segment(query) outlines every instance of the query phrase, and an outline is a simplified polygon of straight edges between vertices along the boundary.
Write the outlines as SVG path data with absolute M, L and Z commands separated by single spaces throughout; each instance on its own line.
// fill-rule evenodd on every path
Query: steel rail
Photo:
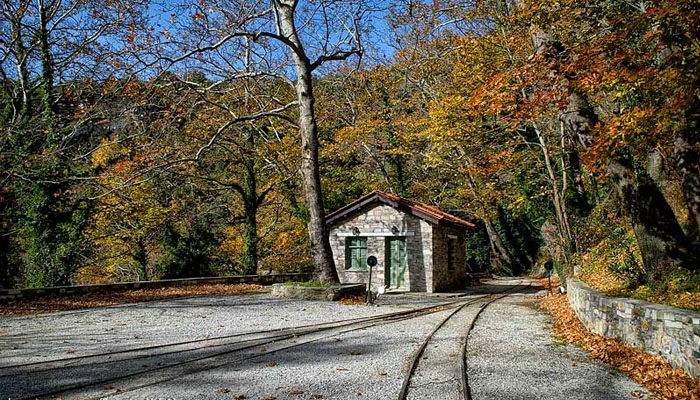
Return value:
M 364 329 L 380 324 L 397 322 L 415 318 L 429 314 L 443 311 L 460 303 L 459 301 L 392 313 L 382 314 L 377 316 L 354 318 L 345 321 L 307 325 L 311 327 L 317 326 L 306 331 L 287 334 L 262 342 L 219 352 L 212 354 L 162 366 L 146 369 L 136 372 L 78 385 L 60 388 L 52 391 L 25 397 L 25 399 L 32 399 L 46 397 L 54 397 L 58 394 L 116 382 L 123 379 L 146 374 L 150 372 L 162 370 L 209 359 L 267 345 L 273 343 L 334 329 L 360 324 L 360 326 L 339 332 L 335 334 L 271 351 L 266 351 L 252 357 L 245 358 L 222 364 L 193 371 L 163 380 L 166 381 L 205 370 L 212 369 L 279 351 L 295 346 L 357 330 Z M 126 390 L 119 390 L 120 394 L 137 388 L 131 388 Z M 188 350 L 191 351 L 205 349 L 207 346 Z M 150 383 L 146 386 L 161 383 L 160 381 Z M 240 344 L 240 342 L 223 344 L 232 345 Z M 97 396 L 96 398 L 102 398 L 110 394 Z M 324 326 L 332 323 L 334 326 Z M 158 355 L 166 355 L 169 353 L 162 353 Z M 129 358 L 121 361 L 129 361 Z M 255 340 L 265 340 L 265 338 Z
M 50 365 L 74 362 L 87 359 L 102 357 L 109 357 L 117 355 L 191 344 L 248 336 L 290 331 L 282 335 L 297 334 L 297 330 L 304 330 L 327 326 L 329 329 L 363 321 L 369 321 L 393 316 L 409 314 L 457 304 L 460 301 L 454 301 L 431 306 L 412 309 L 366 317 L 359 317 L 341 320 L 289 327 L 284 327 L 267 330 L 263 330 L 216 336 L 191 340 L 138 347 L 121 350 L 55 359 L 3 366 L 0 366 L 0 371 L 7 370 L 13 370 L 13 374 L 4 374 L 0 373 L 0 377 L 13 376 L 23 374 L 23 372 L 17 372 L 21 368 L 32 367 L 32 372 L 45 371 L 65 367 L 62 365 L 50 368 L 36 369 L 34 368 L 44 365 Z M 254 340 L 260 340 L 265 338 L 249 339 L 237 342 L 230 342 L 225 344 L 231 344 L 247 342 Z M 155 356 L 152 354 L 142 356 L 134 357 L 128 360 Z M 168 352 L 155 354 L 160 355 L 170 354 Z M 171 353 L 177 353 L 182 351 L 176 351 Z
M 499 299 L 509 295 L 512 293 L 506 293 L 499 296 L 500 293 L 513 291 L 520 287 L 521 279 L 517 286 L 509 288 L 497 293 L 487 294 L 472 301 L 467 302 L 458 307 L 439 322 L 425 338 L 418 349 L 414 353 L 409 363 L 407 372 L 402 383 L 401 389 L 398 396 L 398 400 L 403 400 L 407 399 L 411 380 L 423 354 L 433 336 L 437 332 L 456 314 L 467 306 L 471 305 L 486 297 L 498 296 L 481 305 L 477 313 L 477 315 L 490 304 Z M 466 369 L 464 366 L 464 360 L 460 364 L 460 370 L 462 378 L 461 391 L 466 393 L 469 390 L 466 381 Z M 476 315 L 465 335 L 465 339 L 473 327 L 476 317 Z
M 472 319 L 463 339 L 460 351 L 460 364 L 461 388 L 462 398 L 465 400 L 472 400 L 471 387 L 470 389 L 467 370 L 467 349 L 469 336 L 482 312 L 491 304 L 499 300 L 513 294 L 511 293 L 506 293 L 488 301 L 481 306 L 480 307 Z M 531 286 L 533 282 L 530 282 L 526 285 L 517 285 L 526 288 Z

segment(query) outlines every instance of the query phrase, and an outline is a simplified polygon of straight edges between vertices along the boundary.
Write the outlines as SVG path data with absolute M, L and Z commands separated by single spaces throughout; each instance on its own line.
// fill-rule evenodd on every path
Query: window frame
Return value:
M 367 237 L 359 236 L 350 236 L 345 238 L 345 270 L 367 270 L 366 259 L 368 252 L 368 242 Z M 360 266 L 353 267 L 353 259 L 357 260 Z M 353 256 L 353 251 L 359 251 L 359 256 Z M 360 245 L 352 243 L 356 241 L 363 243 Z M 364 256 L 362 256 L 362 250 L 364 250 Z
M 456 249 L 457 239 L 448 237 L 446 241 L 447 249 L 447 271 L 456 271 Z

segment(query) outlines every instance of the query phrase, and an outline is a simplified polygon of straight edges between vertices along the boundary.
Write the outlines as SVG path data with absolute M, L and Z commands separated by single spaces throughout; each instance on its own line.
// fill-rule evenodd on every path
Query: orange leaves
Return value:
M 16 315 L 35 314 L 65 310 L 81 309 L 90 308 L 160 299 L 194 296 L 222 294 L 242 294 L 260 292 L 265 288 L 255 284 L 206 284 L 177 287 L 169 287 L 123 291 L 99 292 L 71 295 L 43 297 L 22 299 L 5 304 L 0 309 L 0 315 Z M 73 350 L 66 350 L 67 354 Z
M 656 396 L 664 400 L 700 399 L 700 379 L 692 379 L 684 371 L 674 368 L 659 356 L 653 356 L 634 347 L 600 335 L 595 334 L 587 330 L 570 307 L 565 295 L 555 295 L 542 298 L 542 306 L 554 316 L 554 330 L 557 335 L 562 337 L 567 341 L 581 346 L 592 354 L 594 358 L 600 359 L 614 366 L 638 383 L 642 384 Z
M 344 305 L 362 305 L 366 304 L 366 300 L 365 296 L 361 295 L 347 295 L 349 296 L 345 296 L 338 301 L 339 304 Z
M 119 174 L 127 170 L 131 165 L 132 164 L 130 160 L 124 160 L 116 163 L 114 167 L 113 166 L 113 171 Z

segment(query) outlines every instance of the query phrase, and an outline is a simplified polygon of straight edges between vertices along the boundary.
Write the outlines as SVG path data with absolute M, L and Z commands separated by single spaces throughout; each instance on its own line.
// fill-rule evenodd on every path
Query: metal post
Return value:
M 366 262 L 369 267 L 369 274 L 367 286 L 367 290 L 366 303 L 369 304 L 373 304 L 372 292 L 371 291 L 372 268 L 376 265 L 377 265 L 377 258 L 374 256 L 369 256 L 366 261 Z
M 553 261 L 549 260 L 544 265 L 544 267 L 547 273 L 548 277 L 549 289 L 550 295 L 554 293 L 552 291 L 551 280 L 551 276 L 554 269 L 554 265 Z
M 369 265 L 369 276 L 367 286 L 367 291 L 366 302 L 369 304 L 373 303 L 372 302 L 371 284 L 372 274 L 372 265 Z

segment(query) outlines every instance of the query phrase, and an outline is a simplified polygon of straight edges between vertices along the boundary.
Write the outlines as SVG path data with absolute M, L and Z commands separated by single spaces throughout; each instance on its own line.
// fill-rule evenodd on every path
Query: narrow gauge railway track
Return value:
M 444 317 L 425 338 L 421 345 L 414 353 L 408 364 L 408 369 L 398 396 L 398 400 L 407 400 L 409 393 L 412 379 L 423 355 L 426 348 L 436 333 L 454 316 L 468 306 L 477 303 L 478 301 L 489 297 L 486 301 L 479 305 L 477 310 L 468 327 L 462 339 L 462 343 L 460 347 L 459 369 L 460 381 L 460 397 L 466 400 L 472 400 L 471 391 L 468 381 L 466 359 L 467 346 L 469 335 L 475 325 L 477 319 L 484 309 L 496 301 L 512 294 L 516 289 L 529 287 L 532 284 L 522 285 L 523 279 L 515 287 L 505 290 L 506 294 L 502 292 L 486 295 L 478 298 L 473 301 L 462 304 L 458 306 Z
M 232 349 L 227 349 L 207 355 L 120 375 L 70 386 L 60 387 L 50 391 L 23 397 L 27 399 L 46 398 L 54 398 L 73 394 L 77 391 L 88 390 L 95 395 L 80 395 L 80 398 L 101 398 L 124 393 L 172 380 L 195 373 L 214 369 L 263 356 L 280 351 L 378 325 L 403 321 L 461 306 L 462 300 L 432 306 L 367 317 L 363 317 L 327 323 L 306 325 L 292 328 L 293 332 L 281 333 L 285 328 L 226 336 L 230 337 L 248 335 L 255 333 L 279 333 L 274 335 L 257 339 L 249 339 L 216 345 L 217 347 L 230 346 L 238 346 Z M 69 362 L 74 363 L 80 360 L 93 359 L 137 351 L 149 350 L 182 344 L 199 344 L 211 340 L 222 339 L 218 337 L 141 348 L 100 354 L 66 358 L 60 360 L 23 364 L 24 368 L 45 367 L 33 373 L 38 373 L 63 368 L 55 363 L 60 362 Z M 144 358 L 164 356 L 173 354 L 207 350 L 213 346 L 205 343 L 204 346 L 149 355 L 140 355 L 135 358 Z M 217 362 L 217 358 L 261 347 L 261 352 L 233 360 Z M 113 387 L 122 380 L 127 378 L 141 379 L 147 381 L 128 387 L 124 387 L 105 393 L 105 387 Z M 296 339 L 340 328 L 346 328 L 330 334 L 321 336 L 297 343 Z M 284 342 L 291 339 L 291 343 L 274 350 L 265 349 L 266 345 Z M 470 303 L 487 296 L 483 295 L 475 299 L 469 299 Z M 14 370 L 12 375 L 5 375 L 0 378 L 19 375 Z M 147 374 L 156 375 L 149 380 Z M 133 358 L 118 360 L 128 362 Z M 53 363 L 52 367 L 46 368 L 48 363 Z M 107 364 L 115 360 L 107 360 Z M 169 376 L 161 379 L 164 374 Z M 24 374 L 33 372 L 25 371 Z
M 115 362 L 125 360 L 130 360 L 174 353 L 178 353 L 196 350 L 208 347 L 213 347 L 250 342 L 256 340 L 271 339 L 284 337 L 297 336 L 307 332 L 324 328 L 328 329 L 361 322 L 430 311 L 452 306 L 460 301 L 453 301 L 431 306 L 366 317 L 360 317 L 320 323 L 278 328 L 267 330 L 244 332 L 227 335 L 223 335 L 169 343 L 130 348 L 126 349 L 79 356 L 65 357 L 58 359 L 0 366 L 0 378 L 63 368 L 85 360 L 98 360 L 102 358 L 108 359 L 104 362 Z M 111 357 L 160 349 L 197 344 L 204 344 L 204 346 L 170 352 L 165 352 L 153 354 L 148 354 L 117 360 Z M 216 341 L 264 334 L 272 334 L 272 336 L 250 339 L 246 339 L 214 345 L 206 344 Z M 3 371 L 12 371 L 8 374 Z

